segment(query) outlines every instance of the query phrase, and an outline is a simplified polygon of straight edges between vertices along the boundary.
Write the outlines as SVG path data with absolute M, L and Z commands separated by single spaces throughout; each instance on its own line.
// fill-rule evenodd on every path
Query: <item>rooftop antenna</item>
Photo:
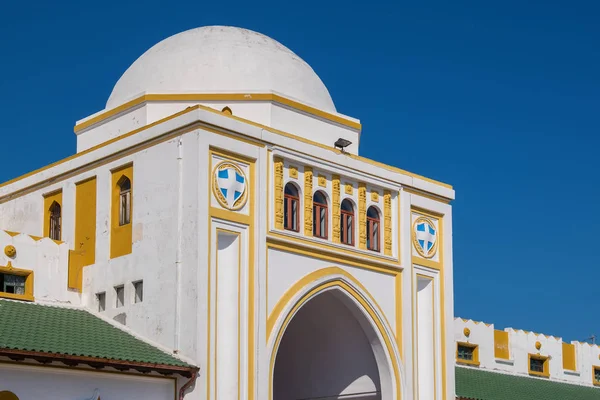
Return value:
M 585 342 L 591 342 L 592 345 L 595 345 L 596 343 L 596 335 L 593 335 L 589 337 L 582 341 Z

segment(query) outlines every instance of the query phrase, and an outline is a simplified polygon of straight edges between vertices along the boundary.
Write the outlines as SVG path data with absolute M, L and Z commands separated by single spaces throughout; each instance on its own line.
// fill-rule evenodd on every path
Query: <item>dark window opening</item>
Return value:
M 327 200 L 325 196 L 322 192 L 319 191 L 314 194 L 313 199 L 313 236 L 326 239 L 328 235 L 328 215 L 327 213 L 328 209 Z
M 341 219 L 340 223 L 341 237 L 340 239 L 342 243 L 349 245 L 354 245 L 354 208 L 351 202 L 347 199 L 342 202 L 341 207 Z
M 474 361 L 474 355 L 475 347 L 468 346 L 462 345 L 458 345 L 457 352 L 457 358 L 458 360 L 469 361 Z
M 299 232 L 299 194 L 297 188 L 293 184 L 289 183 L 285 186 L 284 197 L 284 229 Z

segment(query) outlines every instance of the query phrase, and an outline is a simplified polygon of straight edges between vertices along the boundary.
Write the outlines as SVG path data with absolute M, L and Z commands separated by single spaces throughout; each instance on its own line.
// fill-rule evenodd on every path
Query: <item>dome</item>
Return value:
M 188 30 L 170 37 L 153 46 L 134 62 L 121 77 L 115 86 L 105 106 L 111 108 L 118 106 L 142 93 L 265 93 L 274 92 L 325 111 L 336 112 L 335 106 L 327 89 L 319 77 L 307 63 L 290 50 L 278 42 L 264 35 L 248 30 L 234 27 L 210 26 Z

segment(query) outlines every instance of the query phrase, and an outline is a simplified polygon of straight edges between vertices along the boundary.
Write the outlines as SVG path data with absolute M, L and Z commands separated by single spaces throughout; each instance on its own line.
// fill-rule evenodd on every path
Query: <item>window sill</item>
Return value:
M 0 292 L 0 298 L 4 298 L 14 300 L 18 300 L 34 302 L 34 297 L 30 295 L 23 295 Z
M 479 367 L 480 366 L 480 362 L 476 361 L 471 361 L 458 359 L 455 361 L 459 364 L 463 365 L 474 366 Z
M 550 376 L 550 374 L 549 373 L 545 373 L 539 372 L 529 371 L 529 375 L 539 377 L 545 378 L 549 378 Z
M 568 370 L 564 370 L 564 374 L 567 375 L 573 376 L 580 377 L 581 375 L 579 371 Z M 600 382 L 597 383 L 600 384 Z
M 510 359 L 507 359 L 495 358 L 495 362 L 499 364 L 501 364 L 513 366 L 514 364 L 514 360 Z

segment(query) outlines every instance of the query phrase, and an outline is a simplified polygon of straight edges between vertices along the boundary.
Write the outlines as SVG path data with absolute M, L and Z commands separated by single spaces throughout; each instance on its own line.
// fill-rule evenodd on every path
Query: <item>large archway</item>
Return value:
M 295 313 L 285 328 L 278 347 L 273 372 L 273 400 L 331 400 L 336 399 L 379 400 L 383 398 L 392 398 L 390 380 L 391 373 L 385 354 L 385 350 L 365 312 L 349 294 L 339 286 L 331 286 L 308 299 Z

